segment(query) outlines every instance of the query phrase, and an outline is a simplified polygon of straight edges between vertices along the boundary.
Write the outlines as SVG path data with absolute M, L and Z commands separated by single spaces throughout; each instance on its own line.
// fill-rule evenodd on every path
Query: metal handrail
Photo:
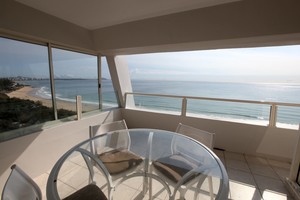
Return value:
M 274 127 L 276 126 L 277 112 L 278 105 L 279 106 L 300 107 L 300 103 L 291 103 L 279 102 L 263 101 L 247 100 L 229 99 L 221 98 L 201 97 L 190 96 L 172 95 L 160 94 L 140 93 L 132 92 L 128 92 L 126 93 L 125 94 L 125 105 L 126 107 L 127 96 L 130 95 L 149 96 L 162 97 L 173 98 L 177 98 L 182 99 L 181 114 L 182 116 L 186 116 L 187 104 L 187 99 L 204 100 L 215 101 L 229 102 L 236 103 L 246 103 L 253 104 L 270 105 L 269 126 Z

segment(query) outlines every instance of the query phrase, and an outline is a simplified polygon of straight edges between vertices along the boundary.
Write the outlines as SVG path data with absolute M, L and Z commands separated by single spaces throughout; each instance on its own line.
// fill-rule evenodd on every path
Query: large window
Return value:
M 113 107 L 118 107 L 117 99 L 113 88 L 111 79 L 105 57 L 101 59 L 102 72 L 98 73 L 98 58 L 97 56 L 56 48 L 51 48 L 53 68 L 50 67 L 48 53 L 48 46 L 9 39 L 0 37 L 0 141 L 2 141 L 23 135 L 42 129 L 46 122 L 66 118 L 71 119 L 76 119 L 76 97 L 81 96 L 82 113 L 102 109 L 109 109 Z M 102 74 L 102 79 L 98 80 L 99 73 Z
M 242 100 L 246 101 L 292 103 L 296 104 L 300 104 L 300 46 L 285 46 L 253 48 L 228 49 L 182 52 L 144 54 L 127 56 L 132 83 L 133 92 L 185 96 L 224 99 Z M 184 111 L 189 116 L 243 122 L 241 123 L 269 124 L 270 110 L 272 104 L 255 104 L 244 102 L 234 102 L 187 98 L 187 105 Z M 135 95 L 135 108 L 146 109 L 150 109 L 153 111 L 166 111 L 172 113 L 179 113 L 182 105 L 180 97 L 179 102 L 173 98 L 159 96 L 153 97 L 147 96 Z M 277 106 L 276 126 L 297 128 L 300 121 L 300 107 L 279 105 L 276 104 L 272 106 Z
M 52 49 L 53 61 L 53 66 L 55 91 L 56 103 L 58 109 L 63 109 L 67 112 L 66 115 L 70 111 L 76 112 L 76 96 L 81 96 L 82 106 L 83 113 L 94 110 L 99 109 L 98 90 L 98 81 L 97 56 L 94 56 L 70 51 L 54 48 Z M 66 118 L 65 113 L 61 112 L 62 113 L 58 113 L 58 118 Z
M 51 97 L 51 93 L 46 89 L 50 87 L 49 74 L 49 68 L 47 47 L 45 46 L 27 43 L 8 39 L 0 37 L 0 107 L 0 133 L 11 130 L 26 127 L 33 125 L 37 125 L 46 121 L 54 120 Z

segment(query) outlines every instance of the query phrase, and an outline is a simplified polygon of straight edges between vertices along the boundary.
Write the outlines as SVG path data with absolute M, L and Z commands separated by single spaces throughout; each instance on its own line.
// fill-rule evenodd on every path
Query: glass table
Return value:
M 62 199 L 79 190 L 87 185 L 93 184 L 98 186 L 106 195 L 110 199 L 176 199 L 180 198 L 185 199 L 227 199 L 229 190 L 229 182 L 227 173 L 221 161 L 211 150 L 199 142 L 193 139 L 177 133 L 162 130 L 150 129 L 129 129 L 106 133 L 84 141 L 75 146 L 65 153 L 57 162 L 52 169 L 49 176 L 47 184 L 47 199 L 51 200 Z

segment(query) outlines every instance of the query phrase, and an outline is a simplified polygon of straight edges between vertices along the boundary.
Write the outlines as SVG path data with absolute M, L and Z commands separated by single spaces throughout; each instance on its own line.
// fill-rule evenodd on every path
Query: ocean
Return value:
M 265 101 L 269 102 L 300 103 L 300 83 L 242 83 L 202 82 L 172 81 L 134 80 L 132 82 L 133 92 L 144 93 L 162 94 L 186 96 L 217 98 L 243 100 Z M 216 101 L 196 100 L 188 99 L 187 115 L 197 115 L 202 117 L 228 119 L 236 119 L 244 121 L 250 121 L 261 124 L 268 124 L 270 108 L 268 105 L 248 104 Z M 55 90 L 57 98 L 66 101 L 75 102 L 76 95 L 82 95 L 82 103 L 92 104 L 96 105 L 98 101 L 97 84 L 97 80 L 92 79 L 84 80 L 71 80 L 65 79 L 63 80 L 55 80 Z M 158 97 L 135 96 L 135 105 L 146 109 L 165 110 L 176 113 L 180 113 L 181 103 L 181 99 Z M 293 125 L 297 127 L 300 122 L 300 107 L 291 107 L 279 106 L 277 120 L 278 124 Z M 38 96 L 42 98 L 51 99 L 50 85 L 49 80 L 33 80 L 31 81 L 22 81 L 23 84 L 31 85 L 34 89 L 32 95 Z M 111 80 L 102 80 L 103 104 L 105 108 L 118 106 Z

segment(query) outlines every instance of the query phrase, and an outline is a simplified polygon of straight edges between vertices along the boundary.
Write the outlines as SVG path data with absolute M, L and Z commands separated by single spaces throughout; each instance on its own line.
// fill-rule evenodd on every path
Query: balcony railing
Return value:
M 296 103 L 270 102 L 263 101 L 241 100 L 233 99 L 211 98 L 204 97 L 184 96 L 157 94 L 135 93 L 126 93 L 125 96 L 126 102 L 124 107 L 128 109 L 149 110 L 156 112 L 172 113 L 172 114 L 184 116 L 192 116 L 204 118 L 223 119 L 223 120 L 249 122 L 256 124 L 265 125 L 272 127 L 278 126 L 279 127 L 297 129 L 300 122 L 300 104 Z

